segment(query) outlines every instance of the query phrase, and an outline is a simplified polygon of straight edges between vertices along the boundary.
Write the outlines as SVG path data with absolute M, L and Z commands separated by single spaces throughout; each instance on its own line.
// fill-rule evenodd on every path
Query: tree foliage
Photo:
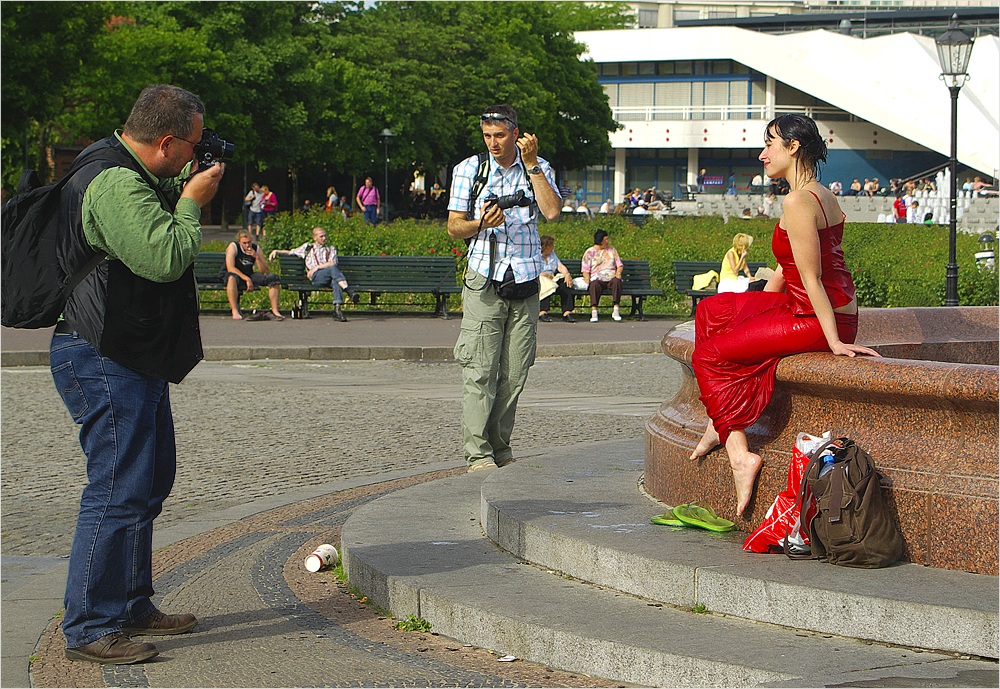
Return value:
M 23 165 L 38 164 L 49 141 L 54 120 L 67 106 L 68 94 L 64 86 L 75 78 L 93 57 L 97 40 L 110 13 L 110 3 L 4 2 L 0 16 L 0 63 L 2 67 L 2 90 L 0 94 L 0 120 L 2 124 L 3 168 L 15 181 Z M 33 137 L 36 145 L 28 146 L 28 137 Z
M 370 10 L 345 16 L 343 30 L 334 37 L 334 61 L 342 65 L 356 118 L 344 123 L 357 145 L 340 162 L 353 170 L 378 157 L 378 133 L 386 126 L 394 132 L 396 156 L 413 162 L 416 167 L 436 168 L 455 161 L 482 147 L 477 118 L 490 103 L 508 102 L 518 110 L 522 130 L 538 134 L 543 155 L 562 170 L 602 162 L 610 150 L 607 133 L 617 127 L 592 63 L 579 60 L 584 47 L 573 39 L 574 30 L 618 27 L 622 21 L 619 9 L 568 2 L 430 2 L 380 3 Z
M 90 3 L 8 2 L 3 3 L 3 153 L 5 180 L 16 179 L 21 147 L 30 139 L 40 155 L 46 146 L 94 140 L 121 126 L 138 92 L 150 83 L 171 83 L 198 93 L 207 104 L 206 123 L 237 146 L 237 162 L 291 169 L 325 164 L 351 174 L 368 175 L 382 158 L 381 130 L 391 128 L 393 169 L 440 169 L 479 149 L 478 114 L 491 102 L 508 102 L 520 111 L 522 130 L 538 134 L 543 155 L 561 170 L 602 162 L 610 150 L 606 133 L 616 127 L 592 63 L 579 60 L 584 47 L 573 39 L 573 31 L 623 26 L 623 5 L 562 2 L 388 2 L 367 6 L 360 2 L 112 2 Z

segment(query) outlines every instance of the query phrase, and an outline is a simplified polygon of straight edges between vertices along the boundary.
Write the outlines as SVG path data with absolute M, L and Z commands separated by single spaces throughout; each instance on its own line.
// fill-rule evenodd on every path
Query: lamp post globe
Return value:
M 383 142 L 384 148 L 385 170 L 383 194 L 385 199 L 384 206 L 384 220 L 388 222 L 389 216 L 388 189 L 388 165 L 389 161 L 388 152 L 388 145 L 394 134 L 389 128 L 384 128 L 379 135 Z
M 956 254 L 957 214 L 957 109 L 959 92 L 968 77 L 967 70 L 974 40 L 959 29 L 957 14 L 952 16 L 948 30 L 935 41 L 942 73 L 941 77 L 950 91 L 951 101 L 951 120 L 949 170 L 950 178 L 949 189 L 950 193 L 949 236 L 949 260 L 946 270 L 946 289 L 945 306 L 958 306 L 958 268 Z

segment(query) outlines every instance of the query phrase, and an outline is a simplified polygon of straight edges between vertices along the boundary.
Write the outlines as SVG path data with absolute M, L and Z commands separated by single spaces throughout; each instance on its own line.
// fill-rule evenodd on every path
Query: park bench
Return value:
M 449 295 L 462 292 L 457 280 L 455 259 L 450 257 L 416 256 L 338 256 L 338 266 L 352 289 L 369 294 L 371 305 L 376 305 L 378 297 L 385 293 L 430 294 L 435 298 L 435 314 L 448 320 L 447 303 Z M 296 255 L 280 255 L 280 272 L 283 289 L 299 292 L 298 317 L 309 318 L 309 297 L 316 292 L 333 292 L 331 287 L 317 287 L 307 278 L 304 260 Z
M 647 298 L 653 296 L 663 296 L 663 290 L 655 288 L 651 285 L 650 276 L 649 262 L 645 260 L 623 260 L 623 270 L 622 274 L 623 288 L 622 295 L 630 297 L 631 303 L 630 316 L 635 316 L 637 320 L 644 321 L 644 303 Z M 562 262 L 574 277 L 582 275 L 580 260 L 562 260 Z M 578 297 L 588 295 L 588 289 L 574 289 L 573 294 Z M 611 304 L 609 294 L 605 293 L 602 297 L 601 303 Z
M 220 268 L 225 264 L 225 252 L 200 252 L 195 260 L 194 269 L 196 284 L 199 292 L 208 291 L 218 291 L 225 292 L 225 281 L 219 277 Z M 226 303 L 226 299 L 223 295 L 222 301 Z
M 692 301 L 691 316 L 695 314 L 697 304 L 702 298 L 716 294 L 716 289 L 692 290 L 693 280 L 696 275 L 712 271 L 721 272 L 721 262 L 709 261 L 673 261 L 675 287 L 676 291 L 691 297 Z M 759 269 L 767 266 L 766 262 L 748 262 L 749 269 L 752 275 Z

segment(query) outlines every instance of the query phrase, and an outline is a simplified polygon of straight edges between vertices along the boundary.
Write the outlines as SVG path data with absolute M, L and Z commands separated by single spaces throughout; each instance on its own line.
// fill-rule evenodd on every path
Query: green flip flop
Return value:
M 673 510 L 673 516 L 686 524 L 716 532 L 725 532 L 733 530 L 735 526 L 734 522 L 717 516 L 715 512 L 709 507 L 703 507 L 693 503 L 676 506 Z
M 650 519 L 652 524 L 676 527 L 683 527 L 687 526 L 684 522 L 676 518 L 673 513 L 673 508 L 668 506 L 667 510 L 664 514 L 655 516 Z

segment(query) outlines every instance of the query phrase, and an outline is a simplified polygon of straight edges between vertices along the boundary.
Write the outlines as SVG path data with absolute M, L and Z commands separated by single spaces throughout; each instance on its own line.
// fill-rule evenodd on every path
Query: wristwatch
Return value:
M 526 170 L 527 174 L 531 175 L 541 173 L 542 171 L 541 167 L 538 165 L 536 165 Z

